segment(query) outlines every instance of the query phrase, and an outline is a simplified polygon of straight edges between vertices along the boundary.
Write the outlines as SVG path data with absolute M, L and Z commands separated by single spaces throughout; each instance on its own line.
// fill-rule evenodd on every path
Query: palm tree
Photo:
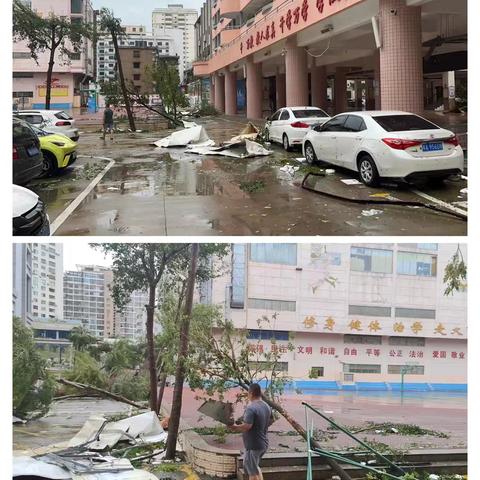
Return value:
M 75 351 L 83 351 L 87 349 L 87 347 L 97 342 L 96 337 L 91 334 L 84 326 L 78 326 L 80 327 L 75 327 L 71 330 L 70 335 L 70 340 L 72 344 Z

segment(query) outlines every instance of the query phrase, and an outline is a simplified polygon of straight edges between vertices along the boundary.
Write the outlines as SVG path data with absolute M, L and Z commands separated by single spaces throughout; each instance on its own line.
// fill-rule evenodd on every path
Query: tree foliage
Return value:
M 13 317 L 13 356 L 12 360 L 13 374 L 13 410 L 17 415 L 24 416 L 31 412 L 38 410 L 44 413 L 47 411 L 53 397 L 54 387 L 54 382 L 52 377 L 48 373 L 44 362 L 36 350 L 32 333 L 30 329 L 18 318 Z
M 463 257 L 460 245 L 458 245 L 457 250 L 445 268 L 444 273 L 443 281 L 445 285 L 445 289 L 444 294 L 447 296 L 451 295 L 456 292 L 462 292 L 466 290 L 467 284 L 467 265 Z
M 91 38 L 93 34 L 91 26 L 84 22 L 72 22 L 68 16 L 59 16 L 51 12 L 46 16 L 40 16 L 23 2 L 19 0 L 13 0 L 13 36 L 15 41 L 25 41 L 32 57 L 38 64 L 40 53 L 49 52 L 49 63 L 47 72 L 46 93 L 46 109 L 50 108 L 52 77 L 53 68 L 55 63 L 55 55 L 58 53 L 62 62 L 66 64 L 70 63 L 70 58 L 72 54 L 80 53 L 85 37 Z
M 84 351 L 97 342 L 97 338 L 91 334 L 89 330 L 84 326 L 79 326 L 73 328 L 70 333 L 70 340 L 72 343 L 74 350 L 79 351 Z
M 102 370 L 101 364 L 87 352 L 83 351 L 76 351 L 75 356 L 73 369 L 66 373 L 65 378 L 68 380 L 103 388 L 107 386 L 107 376 Z

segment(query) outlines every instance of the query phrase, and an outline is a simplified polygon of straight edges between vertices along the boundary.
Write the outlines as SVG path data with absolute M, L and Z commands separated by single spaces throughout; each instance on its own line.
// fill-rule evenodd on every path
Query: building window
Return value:
M 408 308 L 404 308 L 396 307 L 395 310 L 395 317 L 402 318 L 411 318 L 436 319 L 436 311 L 431 309 Z
M 18 92 L 13 92 L 13 98 L 33 98 L 33 92 L 24 91 L 26 92 L 16 91 Z M 37 265 L 38 267 L 38 264 Z
M 375 316 L 382 317 L 391 317 L 391 307 L 385 307 L 367 306 L 349 305 L 349 314 L 352 315 Z
M 70 60 L 80 60 L 81 58 L 81 52 L 71 52 L 73 53 L 69 53 L 68 56 Z
M 324 375 L 324 367 L 312 367 L 310 371 L 310 378 L 316 378 L 323 377 Z
M 265 330 L 251 329 L 248 332 L 247 339 L 252 340 L 271 340 L 273 339 L 279 341 L 289 341 L 289 332 L 287 331 Z
M 397 273 L 404 275 L 422 276 L 435 277 L 437 268 L 437 257 L 434 255 L 420 253 L 404 252 L 398 252 L 397 269 Z
M 133 76 L 133 80 L 136 81 L 140 81 L 141 79 L 141 75 L 139 74 L 134 74 Z
M 27 59 L 31 58 L 31 53 L 29 52 L 13 52 L 13 59 Z
M 393 252 L 389 250 L 373 249 L 369 248 L 351 247 L 351 270 L 360 272 L 383 273 L 392 273 Z
M 377 374 L 381 373 L 381 364 L 343 364 L 343 373 L 356 373 Z
M 139 62 L 134 62 L 133 64 L 133 68 L 138 69 L 140 68 L 141 63 Z
M 133 57 L 136 58 L 140 58 L 140 51 L 138 50 L 134 50 L 133 53 Z
M 437 251 L 438 249 L 438 244 L 434 243 L 418 243 L 417 246 L 418 249 L 427 250 Z
M 33 78 L 33 73 L 25 72 L 13 72 L 13 78 Z
M 394 346 L 425 346 L 425 338 L 423 337 L 389 337 L 388 344 Z
M 360 335 L 344 334 L 344 344 L 367 344 L 382 345 L 382 337 L 374 335 Z
M 232 248 L 232 268 L 231 279 L 232 283 L 230 303 L 231 308 L 244 308 L 245 298 L 245 269 L 246 267 L 245 262 L 246 258 L 245 251 L 246 247 L 245 244 L 234 244 Z
M 79 14 L 83 13 L 83 0 L 71 0 L 71 13 L 76 14 L 74 13 Z
M 408 374 L 419 375 L 424 375 L 424 366 L 422 365 L 388 365 L 388 374 L 396 374 L 400 375 L 402 372 L 402 368 L 404 372 L 404 373 Z
M 250 260 L 254 262 L 291 265 L 297 265 L 297 245 L 288 243 L 277 243 L 273 244 L 263 243 L 261 244 L 251 244 L 250 249 Z
M 272 362 L 260 361 L 258 362 L 249 362 L 249 366 L 251 370 L 266 371 L 271 371 Z M 288 372 L 288 362 L 276 362 L 275 367 L 276 371 Z
M 264 299 L 248 298 L 248 304 L 249 308 L 262 310 L 281 311 L 287 311 L 296 312 L 296 302 L 294 301 L 273 300 L 269 299 Z

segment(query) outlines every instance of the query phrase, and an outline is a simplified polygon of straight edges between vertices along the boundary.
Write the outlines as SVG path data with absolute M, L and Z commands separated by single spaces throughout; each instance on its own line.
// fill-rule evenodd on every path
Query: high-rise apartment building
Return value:
M 195 58 L 195 31 L 194 26 L 198 16 L 198 12 L 194 9 L 183 8 L 183 4 L 170 4 L 165 8 L 157 8 L 152 13 L 152 30 L 154 35 L 165 33 L 172 29 L 180 29 L 183 33 L 183 63 L 181 67 L 182 72 L 190 68 Z
M 146 292 L 138 291 L 132 292 L 130 304 L 126 305 L 123 312 L 115 311 L 114 320 L 113 337 L 118 338 L 125 338 L 134 341 L 145 339 L 146 335 L 146 312 L 145 305 L 148 304 L 148 295 Z
M 79 266 L 79 271 L 65 271 L 63 281 L 64 289 L 64 319 L 67 321 L 79 321 L 94 335 L 99 338 L 105 338 L 105 325 L 113 324 L 113 308 L 107 308 L 111 301 L 110 286 L 111 279 L 110 270 L 106 268 L 97 266 Z
M 32 318 L 45 321 L 45 319 L 63 319 L 63 287 L 62 283 L 63 273 L 63 244 L 59 243 L 34 243 L 31 248 L 32 258 L 32 294 Z
M 88 81 L 93 78 L 93 44 L 91 40 L 84 38 L 80 53 L 73 53 L 67 58 L 61 57 L 60 53 L 56 53 L 52 84 L 51 109 L 69 109 L 80 106 L 85 103 L 86 97 L 82 99 L 83 91 L 88 85 Z M 13 42 L 13 101 L 18 103 L 20 108 L 45 108 L 46 79 L 49 57 L 49 51 L 39 52 L 38 65 L 33 59 L 25 41 Z M 94 12 L 90 0 L 58 0 L 52 1 L 32 0 L 27 4 L 41 16 L 47 16 L 52 13 L 55 15 L 70 18 L 72 23 L 82 21 L 93 24 L 94 19 Z
M 467 293 L 462 291 L 445 296 L 444 269 L 457 250 L 457 244 L 276 244 L 234 244 L 230 274 L 211 281 L 212 303 L 224 306 L 226 314 L 238 328 L 248 329 L 252 350 L 266 352 L 273 348 L 269 339 L 274 337 L 281 356 L 280 366 L 296 381 L 309 382 L 314 377 L 319 386 L 335 388 L 362 388 L 395 389 L 399 385 L 402 369 L 407 371 L 405 381 L 421 389 L 464 388 L 466 383 L 467 347 Z M 259 328 L 257 320 L 264 315 L 270 318 L 276 313 L 276 317 L 266 331 Z M 291 352 L 285 347 L 290 339 L 295 346 Z M 462 245 L 463 258 L 467 257 L 466 246 Z
M 27 325 L 31 325 L 32 321 L 32 245 L 27 243 L 21 244 L 16 243 L 12 247 L 12 258 L 13 262 L 12 269 L 12 314 L 22 319 Z
M 155 34 L 148 33 L 144 31 L 140 32 L 139 29 L 145 27 L 139 26 L 125 26 L 126 31 L 126 35 L 119 39 L 120 54 L 126 50 L 133 52 L 135 50 L 139 51 L 139 57 L 127 65 L 122 60 L 122 65 L 125 71 L 131 69 L 131 75 L 125 77 L 133 81 L 134 85 L 144 85 L 146 78 L 145 71 L 145 67 L 152 64 L 155 59 L 178 57 L 179 72 L 182 80 L 184 59 L 183 54 L 183 31 L 179 29 L 173 29 Z M 97 52 L 96 56 L 97 60 L 97 81 L 108 81 L 116 78 L 117 72 L 117 68 L 113 43 L 109 35 L 101 35 L 97 42 Z M 150 55 L 147 63 L 142 53 L 147 50 L 155 55 Z

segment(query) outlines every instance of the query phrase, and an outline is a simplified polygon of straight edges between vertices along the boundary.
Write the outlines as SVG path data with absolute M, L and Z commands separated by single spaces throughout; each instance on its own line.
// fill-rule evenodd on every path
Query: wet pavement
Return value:
M 184 152 L 184 148 L 161 149 L 151 146 L 153 142 L 172 132 L 167 130 L 156 132 L 152 130 L 134 134 L 123 133 L 115 136 L 114 141 L 102 141 L 93 126 L 85 126 L 79 145 L 79 161 L 59 176 L 38 180 L 29 185 L 46 203 L 52 223 L 89 185 L 112 158 L 115 163 L 77 208 L 73 209 L 56 231 L 55 235 L 466 235 L 467 223 L 453 216 L 417 207 L 361 204 L 352 203 L 346 199 L 420 201 L 425 203 L 444 202 L 462 209 L 466 209 L 467 195 L 459 192 L 466 187 L 466 179 L 456 178 L 441 185 L 423 184 L 412 186 L 388 183 L 374 190 L 362 185 L 346 185 L 340 180 L 357 178 L 355 173 L 335 168 L 335 174 L 324 177 L 310 177 L 308 185 L 325 192 L 346 197 L 342 200 L 314 193 L 300 187 L 306 171 L 294 158 L 302 156 L 300 151 L 286 152 L 278 145 L 271 145 L 274 155 L 244 159 L 197 155 Z M 238 134 L 246 124 L 243 119 L 220 117 L 194 120 L 205 127 L 208 134 L 217 144 Z M 287 163 L 302 167 L 293 175 L 279 170 Z M 256 183 L 261 187 L 251 192 L 241 186 Z M 423 198 L 422 193 L 434 198 Z
M 284 394 L 280 402 L 293 418 L 305 427 L 305 411 L 301 402 L 305 401 L 326 414 L 336 422 L 353 430 L 363 428 L 370 422 L 380 423 L 387 422 L 415 425 L 447 435 L 448 439 L 431 435 L 418 436 L 414 435 L 383 434 L 372 431 L 365 431 L 359 435 L 361 439 L 385 443 L 395 449 L 407 450 L 422 448 L 438 448 L 465 449 L 467 445 L 467 395 L 437 392 L 406 392 L 403 398 L 390 392 L 341 392 L 319 391 L 316 395 L 306 392 L 300 393 Z M 292 427 L 285 419 L 281 418 L 269 428 L 270 452 L 306 451 L 306 442 L 300 437 L 292 434 Z M 185 388 L 183 394 L 182 418 L 191 427 L 214 426 L 216 422 L 196 411 L 203 402 L 203 395 L 198 391 Z M 355 446 L 355 442 L 342 433 L 328 438 L 328 433 L 321 442 L 330 448 L 339 450 Z M 225 443 L 219 444 L 214 435 L 202 436 L 209 444 L 229 449 L 242 449 L 241 435 L 232 434 L 227 436 Z M 310 418 L 316 428 L 329 433 L 327 422 L 316 416 Z M 236 390 L 229 390 L 225 396 L 225 401 L 236 402 Z M 164 402 L 171 403 L 173 387 L 168 387 L 165 392 Z M 243 413 L 242 404 L 235 404 L 235 419 Z

